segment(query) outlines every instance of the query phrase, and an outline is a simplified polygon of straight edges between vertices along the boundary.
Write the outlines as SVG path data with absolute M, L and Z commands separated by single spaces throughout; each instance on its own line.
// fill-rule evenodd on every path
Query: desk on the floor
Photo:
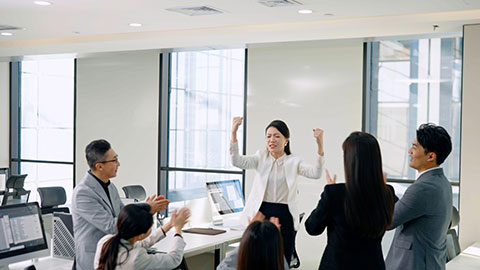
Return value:
M 457 256 L 454 259 L 447 263 L 446 268 L 448 270 L 476 270 L 480 269 L 480 242 L 477 242 L 466 249 Z

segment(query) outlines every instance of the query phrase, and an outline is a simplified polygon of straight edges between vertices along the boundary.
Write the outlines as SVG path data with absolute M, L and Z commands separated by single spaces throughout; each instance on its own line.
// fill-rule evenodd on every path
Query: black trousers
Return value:
M 283 245 L 285 257 L 289 265 L 295 246 L 295 240 L 296 232 L 294 229 L 293 218 L 288 208 L 287 204 L 276 203 L 262 202 L 261 206 L 259 211 L 263 213 L 268 220 L 271 216 L 279 218 L 279 222 L 281 226 L 281 233 L 283 240 Z

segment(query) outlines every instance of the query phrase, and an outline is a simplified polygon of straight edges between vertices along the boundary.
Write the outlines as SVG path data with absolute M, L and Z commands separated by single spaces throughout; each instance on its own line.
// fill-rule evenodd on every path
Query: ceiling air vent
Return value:
M 166 9 L 166 10 L 179 13 L 190 16 L 197 16 L 208 15 L 219 14 L 224 13 L 224 12 L 214 8 L 207 6 L 198 6 L 194 7 L 186 7 L 172 8 Z
M 294 0 L 259 0 L 258 3 L 262 4 L 268 7 L 277 7 L 294 6 L 298 6 L 303 4 L 299 2 Z
M 4 31 L 19 30 L 24 30 L 24 28 L 20 27 L 13 26 L 9 25 L 1 25 L 0 23 L 0 31 Z

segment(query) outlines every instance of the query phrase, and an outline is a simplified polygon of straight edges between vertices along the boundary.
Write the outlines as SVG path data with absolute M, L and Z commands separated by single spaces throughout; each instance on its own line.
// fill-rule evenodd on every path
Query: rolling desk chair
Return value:
M 127 186 L 123 186 L 122 189 L 124 191 L 126 198 L 130 199 L 134 199 L 137 201 L 141 201 L 145 200 L 146 196 L 146 192 L 143 186 L 139 185 L 131 185 Z
M 453 227 L 457 226 L 459 223 L 459 218 L 460 220 L 459 214 L 457 209 L 453 206 L 452 211 L 452 219 L 450 224 L 450 228 L 447 232 L 447 262 L 451 260 L 459 254 L 460 254 L 461 250 L 460 248 L 458 236 L 456 231 Z
M 24 187 L 25 178 L 27 177 L 27 173 L 22 175 L 12 175 L 7 179 L 5 187 L 5 191 L 1 192 L 0 195 L 3 195 L 3 197 L 1 205 L 4 206 L 4 205 L 20 203 L 28 202 L 30 193 L 30 190 L 25 190 Z M 22 196 L 26 196 L 26 200 L 22 201 Z
M 65 204 L 66 200 L 66 193 L 64 187 L 44 187 L 36 188 L 40 196 L 41 202 L 41 210 L 42 214 L 47 214 L 55 212 L 69 213 L 69 207 L 59 207 L 57 206 Z

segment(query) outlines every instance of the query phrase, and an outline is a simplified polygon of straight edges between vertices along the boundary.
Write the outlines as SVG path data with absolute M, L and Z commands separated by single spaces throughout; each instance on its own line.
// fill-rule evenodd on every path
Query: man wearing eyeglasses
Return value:
M 93 141 L 87 145 L 85 152 L 88 165 L 90 169 L 85 175 L 83 179 L 75 188 L 73 192 L 72 207 L 72 214 L 74 230 L 75 246 L 75 268 L 78 270 L 89 270 L 93 269 L 97 241 L 107 234 L 115 234 L 117 218 L 120 211 L 123 206 L 117 189 L 110 179 L 116 177 L 120 164 L 117 153 L 112 149 L 110 143 L 105 140 L 101 139 Z M 165 209 L 169 202 L 162 196 L 153 196 L 146 199 L 146 203 L 150 204 L 152 214 Z

